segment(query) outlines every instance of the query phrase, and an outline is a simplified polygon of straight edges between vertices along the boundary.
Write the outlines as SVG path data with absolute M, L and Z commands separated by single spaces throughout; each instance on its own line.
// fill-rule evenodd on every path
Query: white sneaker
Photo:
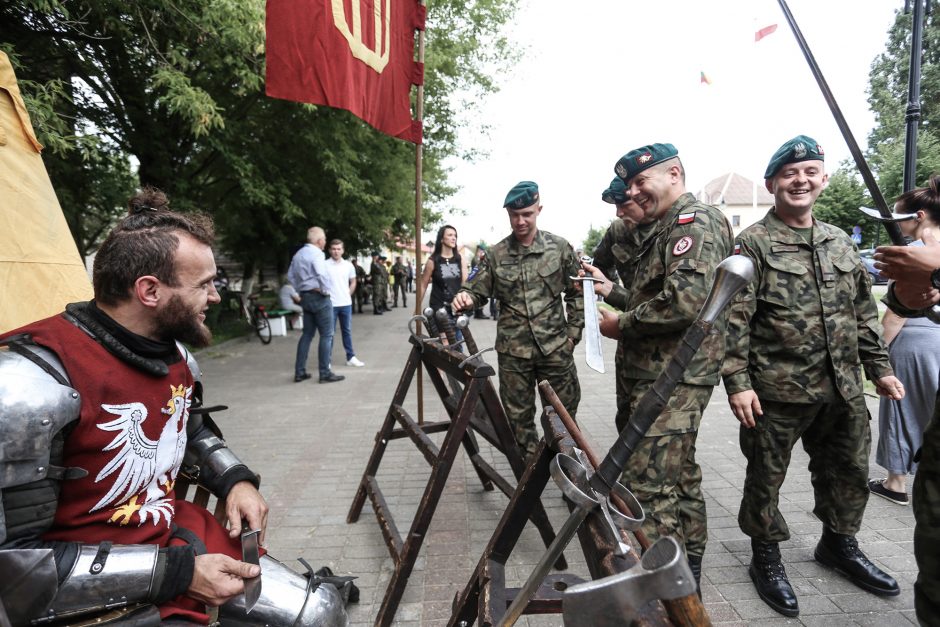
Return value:
M 366 365 L 355 356 L 353 356 L 346 362 L 348 367 L 349 366 L 358 367 L 362 367 Z

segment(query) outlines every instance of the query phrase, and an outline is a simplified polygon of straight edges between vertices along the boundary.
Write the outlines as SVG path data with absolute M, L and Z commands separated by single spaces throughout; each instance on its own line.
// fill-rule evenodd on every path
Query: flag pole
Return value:
M 415 265 L 414 271 L 416 280 L 415 315 L 421 314 L 424 294 L 424 286 L 419 277 L 423 275 L 421 259 L 422 217 L 423 144 L 423 108 L 424 80 L 417 85 L 415 109 L 416 119 L 421 130 L 420 141 L 415 144 Z M 423 424 L 423 374 L 422 362 L 419 361 L 417 369 L 417 409 L 418 425 Z M 418 32 L 418 39 L 417 62 L 423 66 L 424 62 L 425 42 L 425 29 L 421 28 Z M 426 0 L 419 0 L 419 5 L 426 6 Z M 420 330 L 420 321 L 416 327 Z

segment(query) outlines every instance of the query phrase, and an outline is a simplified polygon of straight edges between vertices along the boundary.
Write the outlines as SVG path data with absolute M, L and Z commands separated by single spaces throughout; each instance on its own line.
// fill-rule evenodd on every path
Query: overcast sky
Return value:
M 600 194 L 613 176 L 613 163 L 628 150 L 653 142 L 674 143 L 686 167 L 688 189 L 694 193 L 711 180 L 731 170 L 759 182 L 769 157 L 784 141 L 798 134 L 809 134 L 824 147 L 830 172 L 849 152 L 776 0 L 582 0 L 575 2 L 524 0 L 510 33 L 525 54 L 519 63 L 498 78 L 501 90 L 481 104 L 481 117 L 491 127 L 488 137 L 466 132 L 462 143 L 489 152 L 475 163 L 455 162 L 452 180 L 462 188 L 451 204 L 467 213 L 447 212 L 444 219 L 457 227 L 461 244 L 483 239 L 494 244 L 510 232 L 502 202 L 508 190 L 521 179 L 539 183 L 544 208 L 538 227 L 564 236 L 577 248 L 591 226 L 606 225 L 614 216 L 613 207 L 600 201 Z M 868 74 L 872 61 L 883 50 L 895 11 L 903 7 L 903 0 L 789 0 L 790 7 L 860 145 L 864 146 L 874 122 L 867 103 Z M 760 28 L 776 23 L 778 30 L 755 44 L 754 33 Z M 709 86 L 700 82 L 701 71 L 713 82 Z

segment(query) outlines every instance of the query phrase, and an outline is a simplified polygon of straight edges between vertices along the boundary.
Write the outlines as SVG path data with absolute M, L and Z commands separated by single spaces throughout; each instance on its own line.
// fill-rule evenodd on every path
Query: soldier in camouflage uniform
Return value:
M 923 435 L 922 446 L 915 459 L 919 456 L 919 463 L 913 486 L 912 503 L 915 517 L 914 542 L 914 554 L 919 570 L 914 589 L 915 612 L 921 625 L 940 626 L 940 556 L 937 549 L 940 544 L 940 397 L 938 395 L 932 418 Z M 924 247 L 879 247 L 875 255 L 876 265 L 884 276 L 893 279 L 884 301 L 894 312 L 907 317 L 920 317 L 925 315 L 929 307 L 937 303 L 940 297 L 940 245 L 934 236 L 924 234 Z
M 510 191 L 504 202 L 513 233 L 487 250 L 475 274 L 453 298 L 453 310 L 471 310 L 491 297 L 499 299 L 501 310 L 497 325 L 496 348 L 498 354 L 500 398 L 519 445 L 528 455 L 535 451 L 539 438 L 535 423 L 535 388 L 538 381 L 547 379 L 568 411 L 575 416 L 580 400 L 580 388 L 572 352 L 581 337 L 583 325 L 583 301 L 570 278 L 578 274 L 579 262 L 567 240 L 536 228 L 536 220 L 542 208 L 536 183 L 523 180 Z
M 351 261 L 354 267 L 356 274 L 356 286 L 354 292 L 354 311 L 360 314 L 362 313 L 362 307 L 365 297 L 366 286 L 365 285 L 366 275 L 365 271 L 358 262 L 357 258 L 353 257 Z
M 642 397 L 672 357 L 688 327 L 695 321 L 712 285 L 716 267 L 732 250 L 732 231 L 725 217 L 715 208 L 698 202 L 685 188 L 685 175 L 675 147 L 670 144 L 652 144 L 629 152 L 616 163 L 615 172 L 625 182 L 628 192 L 643 214 L 636 228 L 637 242 L 636 263 L 624 302 L 617 303 L 617 291 L 608 279 L 595 285 L 596 292 L 624 309 L 618 317 L 606 312 L 600 326 L 605 336 L 622 339 L 624 354 L 622 376 L 625 398 L 617 413 L 617 429 L 622 430 Z M 725 323 L 723 317 L 716 321 L 715 333 L 704 341 L 662 413 L 632 455 L 621 479 L 643 505 L 647 517 L 642 530 L 653 540 L 671 534 L 683 545 L 693 573 L 698 582 L 707 539 L 706 505 L 701 490 L 701 470 L 695 459 L 695 442 L 703 412 L 719 379 L 719 367 L 724 354 L 723 334 Z M 597 269 L 586 266 L 598 278 L 604 277 Z
M 636 232 L 636 226 L 642 217 L 642 211 L 626 192 L 625 182 L 618 177 L 614 177 L 609 186 L 602 194 L 602 201 L 616 205 L 617 218 L 610 225 L 593 253 L 593 265 L 604 273 L 613 283 L 612 291 L 605 299 L 608 304 L 621 310 L 626 309 L 636 261 L 636 255 L 639 242 Z M 617 344 L 615 355 L 615 374 L 617 407 L 619 411 L 627 400 L 625 381 L 623 374 L 624 346 L 625 342 L 621 340 Z M 622 284 L 618 284 L 618 277 Z
M 735 302 L 729 324 L 728 348 L 722 374 L 732 410 L 741 423 L 740 446 L 748 462 L 739 519 L 741 530 L 752 539 L 753 557 L 748 571 L 762 600 L 785 616 L 798 616 L 799 606 L 780 559 L 779 542 L 789 539 L 789 529 L 778 507 L 779 489 L 785 478 L 792 448 L 799 438 L 808 454 L 816 505 L 813 513 L 823 522 L 822 538 L 815 551 L 816 560 L 845 574 L 858 586 L 875 593 L 890 596 L 899 594 L 898 583 L 864 557 L 855 539 L 868 500 L 869 416 L 863 396 L 862 367 L 882 395 L 900 399 L 904 389 L 893 374 L 883 342 L 870 279 L 850 238 L 843 230 L 812 218 L 812 207 L 827 182 L 822 148 L 813 139 L 801 135 L 785 143 L 773 156 L 765 173 L 765 185 L 775 198 L 775 205 L 763 219 L 739 233 L 734 250 L 754 260 L 755 277 Z
M 378 253 L 374 253 L 370 270 L 370 274 L 372 289 L 373 310 L 375 315 L 380 315 L 385 311 L 389 311 L 387 302 L 388 280 L 389 276 L 385 263 L 386 258 Z

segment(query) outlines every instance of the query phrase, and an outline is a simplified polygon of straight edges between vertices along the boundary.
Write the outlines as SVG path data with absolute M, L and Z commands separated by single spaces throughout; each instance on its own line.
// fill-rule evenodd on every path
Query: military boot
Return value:
M 837 571 L 858 586 L 873 593 L 885 596 L 896 596 L 900 594 L 900 588 L 896 580 L 873 564 L 859 548 L 856 538 L 852 535 L 838 534 L 824 527 L 822 537 L 815 550 L 815 560 Z
M 692 572 L 696 585 L 696 590 L 699 597 L 701 600 L 701 589 L 700 585 L 702 562 L 703 557 L 698 555 L 688 555 L 687 558 L 690 569 Z
M 795 617 L 799 615 L 798 600 L 789 582 L 781 559 L 778 543 L 760 541 L 752 538 L 752 558 L 749 568 L 749 574 L 761 599 L 777 612 L 789 617 Z

